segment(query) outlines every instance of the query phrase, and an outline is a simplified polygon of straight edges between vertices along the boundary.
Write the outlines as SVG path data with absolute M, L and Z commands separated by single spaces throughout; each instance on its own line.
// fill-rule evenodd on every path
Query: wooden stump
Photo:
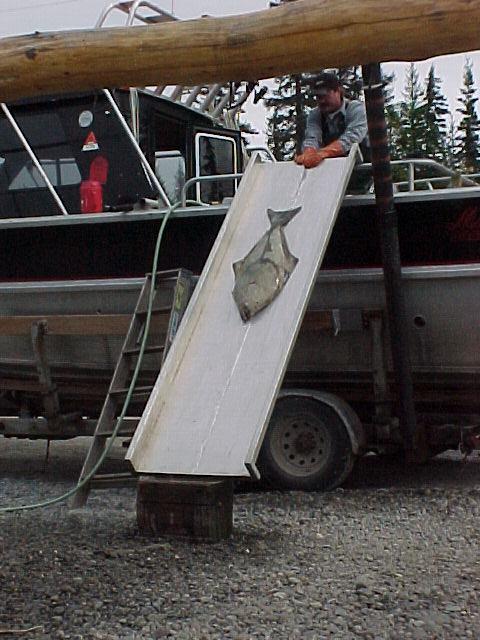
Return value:
M 204 479 L 166 476 L 140 476 L 137 491 L 137 522 L 141 533 L 146 535 L 178 537 L 207 542 L 215 542 L 231 537 L 233 525 L 233 483 L 231 479 L 215 478 Z

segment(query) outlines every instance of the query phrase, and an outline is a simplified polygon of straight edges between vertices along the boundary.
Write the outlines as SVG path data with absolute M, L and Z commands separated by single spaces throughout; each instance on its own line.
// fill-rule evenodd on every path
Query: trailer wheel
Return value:
M 290 490 L 329 490 L 339 486 L 349 476 L 355 461 L 351 441 L 344 424 L 334 409 L 321 401 L 303 396 L 290 395 L 278 398 L 267 430 L 258 459 L 258 467 L 262 476 L 272 487 Z

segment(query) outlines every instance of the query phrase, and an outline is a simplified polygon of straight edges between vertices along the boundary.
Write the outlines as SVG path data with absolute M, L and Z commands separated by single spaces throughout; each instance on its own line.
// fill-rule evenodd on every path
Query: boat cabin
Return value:
M 93 213 L 139 209 L 146 200 L 158 199 L 157 188 L 142 163 L 136 147 L 136 140 L 172 204 L 179 199 L 182 185 L 186 179 L 196 176 L 237 173 L 243 169 L 239 131 L 227 129 L 207 115 L 144 90 L 128 91 L 115 91 L 115 98 L 123 115 L 136 133 L 135 138 L 128 133 L 104 92 L 27 100 L 8 106 L 8 113 L 0 117 L 0 218 L 11 218 L 47 216 L 64 213 L 55 201 L 42 174 L 43 170 L 69 214 Z M 190 194 L 205 204 L 218 203 L 234 194 L 234 180 L 206 183 Z M 40 164 L 39 168 L 26 146 L 24 139 Z
M 221 218 L 206 219 L 206 212 L 219 206 L 223 216 L 226 210 L 222 204 L 234 195 L 238 178 L 201 180 L 212 175 L 236 175 L 243 170 L 243 156 L 240 131 L 223 126 L 207 114 L 144 90 L 118 90 L 113 95 L 108 91 L 21 101 L 4 107 L 0 119 L 0 244 L 5 259 L 0 270 L 0 281 L 20 281 L 142 276 L 149 268 L 156 232 L 166 209 L 180 200 L 185 182 L 193 177 L 199 180 L 182 194 L 195 202 L 188 215 L 198 214 L 197 230 L 173 219 L 168 232 L 175 240 L 164 254 L 161 267 L 179 261 L 179 249 L 187 253 L 186 266 L 200 270 L 221 223 Z
M 0 115 L 0 247 L 4 259 L 0 268 L 0 282 L 140 277 L 150 269 L 157 230 L 167 209 L 182 200 L 183 204 L 168 224 L 159 264 L 161 270 L 182 266 L 199 274 L 227 211 L 245 164 L 240 131 L 224 126 L 208 114 L 147 90 L 125 89 L 25 100 L 2 108 Z M 429 159 L 394 163 L 402 263 L 409 266 L 475 263 L 479 261 L 480 187 L 471 179 L 464 179 Z M 375 221 L 375 204 L 369 165 L 359 165 L 352 179 L 323 263 L 323 269 L 355 269 L 381 266 L 381 258 Z

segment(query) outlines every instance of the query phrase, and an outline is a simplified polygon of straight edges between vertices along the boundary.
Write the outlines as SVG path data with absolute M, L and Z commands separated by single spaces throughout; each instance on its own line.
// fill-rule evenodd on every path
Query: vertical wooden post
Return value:
M 372 166 L 375 189 L 377 218 L 380 236 L 387 307 L 393 361 L 399 393 L 399 415 L 401 431 L 407 458 L 412 459 L 418 456 L 418 449 L 420 441 L 413 398 L 413 387 L 406 311 L 401 281 L 401 264 L 398 234 L 398 221 L 394 203 L 390 155 L 384 105 L 383 85 L 380 64 L 372 63 L 362 67 L 365 97 L 372 157 Z

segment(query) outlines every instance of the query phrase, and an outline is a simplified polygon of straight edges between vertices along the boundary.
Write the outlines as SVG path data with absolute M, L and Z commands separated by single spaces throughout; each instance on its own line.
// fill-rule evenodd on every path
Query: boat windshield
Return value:
M 138 155 L 120 122 L 103 94 L 69 98 L 52 99 L 41 102 L 9 106 L 9 110 L 69 213 L 93 212 L 99 209 L 88 210 L 85 205 L 88 195 L 94 193 L 101 212 L 129 209 L 142 198 L 155 198 L 155 191 L 145 173 Z M 53 215 L 60 213 L 43 177 L 8 119 L 2 114 L 0 118 L 0 218 Z

